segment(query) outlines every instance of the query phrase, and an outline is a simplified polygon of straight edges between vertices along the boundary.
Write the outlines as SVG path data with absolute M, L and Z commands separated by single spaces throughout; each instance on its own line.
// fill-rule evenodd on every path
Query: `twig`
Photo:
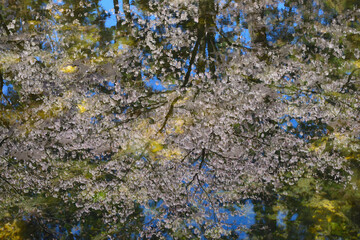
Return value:
M 205 159 L 205 148 L 202 149 L 201 157 L 201 161 L 199 166 L 199 170 L 201 170 L 202 167 Z
M 215 219 L 216 224 L 218 221 L 215 210 L 214 205 L 212 201 L 208 192 L 204 189 L 200 180 L 198 176 L 198 174 L 196 177 L 198 181 L 200 187 L 206 195 L 210 203 L 213 210 L 214 217 Z
M 360 69 L 360 68 L 357 68 L 353 70 L 348 77 L 348 78 L 347 82 L 343 85 L 340 91 L 340 93 L 343 93 L 344 88 L 350 83 L 351 79 L 351 78 L 356 71 Z
M 17 190 L 19 189 L 17 189 L 6 179 L 1 176 L 0 177 L 0 178 L 10 186 L 11 186 L 11 187 L 17 194 L 21 195 L 19 191 Z
M 228 44 L 229 45 L 234 47 L 243 48 L 241 49 L 253 50 L 249 47 L 247 47 L 240 44 L 236 44 L 231 42 L 223 33 L 215 24 L 216 29 L 219 33 L 225 40 Z
M 195 60 L 196 55 L 200 44 L 200 39 L 201 41 L 202 36 L 198 36 L 197 40 L 193 49 L 191 57 L 188 68 L 187 72 L 185 76 L 183 84 L 182 83 L 181 88 L 184 88 L 188 84 L 190 76 L 192 66 Z
M 171 116 L 173 112 L 173 109 L 175 104 L 180 98 L 180 96 L 177 96 L 172 102 L 170 105 L 170 107 L 167 114 L 166 113 L 165 119 L 161 127 L 158 132 L 159 133 L 161 133 L 165 127 L 168 120 Z
M 180 162 L 182 162 L 195 150 L 193 149 L 191 150 L 184 156 Z

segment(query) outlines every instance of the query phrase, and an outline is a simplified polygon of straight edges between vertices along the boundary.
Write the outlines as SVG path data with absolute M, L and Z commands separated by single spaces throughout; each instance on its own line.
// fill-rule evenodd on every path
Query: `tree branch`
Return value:
M 240 48 L 248 50 L 253 50 L 249 47 L 247 47 L 240 44 L 236 44 L 231 42 L 218 27 L 215 24 L 216 29 L 219 33 L 225 40 L 228 44 L 229 45 L 231 46 Z
M 21 195 L 17 188 L 16 188 L 6 179 L 1 176 L 0 175 L 0 179 L 1 179 L 11 187 L 17 194 Z
M 173 112 L 173 109 L 175 104 L 180 98 L 180 96 L 179 96 L 175 98 L 170 105 L 170 107 L 168 112 L 165 117 L 165 119 L 161 127 L 158 132 L 159 133 L 161 133 L 165 127 L 168 120 L 171 116 Z
M 191 57 L 188 68 L 187 72 L 185 76 L 183 84 L 182 83 L 181 88 L 186 87 L 187 83 L 188 84 L 190 76 L 192 66 L 195 60 L 196 55 L 200 44 L 201 36 L 198 36 L 197 40 L 193 49 Z
M 347 82 L 343 85 L 340 91 L 340 93 L 345 93 L 343 92 L 345 87 L 350 83 L 352 77 L 357 70 L 360 70 L 360 68 L 357 68 L 353 70 L 348 77 L 348 78 Z

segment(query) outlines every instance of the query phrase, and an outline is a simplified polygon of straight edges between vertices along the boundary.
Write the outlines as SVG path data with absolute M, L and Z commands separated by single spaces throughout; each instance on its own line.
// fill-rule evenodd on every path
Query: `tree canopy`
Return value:
M 195 238 L 218 239 L 235 239 L 246 236 L 252 239 L 357 239 L 360 235 L 360 171 L 359 72 L 360 66 L 360 6 L 357 0 L 326 0 L 318 1 L 288 0 L 135 0 L 131 1 L 67 0 L 59 1 L 1 0 L 0 8 L 0 239 L 188 239 Z M 256 214 L 252 224 L 236 221 Z

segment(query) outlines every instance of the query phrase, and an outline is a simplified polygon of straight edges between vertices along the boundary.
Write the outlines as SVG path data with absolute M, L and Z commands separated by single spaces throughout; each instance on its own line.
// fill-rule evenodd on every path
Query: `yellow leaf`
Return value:
M 309 150 L 315 152 L 320 152 L 318 151 L 324 149 L 324 147 L 325 147 L 328 140 L 328 138 L 326 137 L 323 138 L 315 142 L 310 145 Z
M 20 234 L 21 230 L 16 220 L 15 220 L 11 223 L 7 223 L 2 227 L 0 227 L 0 239 L 4 239 L 20 240 Z
M 185 121 L 181 119 L 179 119 L 175 121 L 175 133 L 176 133 L 180 134 L 184 132 L 184 130 L 182 128 L 183 124 L 184 126 Z
M 345 157 L 346 160 L 355 159 L 359 159 L 360 158 L 360 154 L 358 153 L 353 153 L 350 155 Z
M 322 200 L 322 201 L 318 203 L 318 208 L 324 208 L 330 211 L 331 212 L 335 212 L 335 207 L 332 201 L 330 201 L 326 199 Z
M 90 63 L 97 64 L 105 62 L 105 59 L 102 57 L 98 57 L 97 58 L 93 58 L 89 61 L 92 62 Z
M 166 148 L 168 149 L 163 150 L 162 152 L 162 156 L 167 160 L 172 160 L 182 158 L 183 153 L 178 148 L 170 149 Z
M 358 68 L 360 68 L 360 60 L 356 61 L 355 60 L 354 65 Z
M 64 73 L 75 73 L 73 72 L 77 71 L 77 67 L 75 66 L 68 65 L 68 66 L 61 68 L 60 72 L 61 71 Z
M 40 24 L 40 21 L 31 20 L 27 22 L 30 24 L 28 25 L 35 25 Z
M 87 110 L 84 105 L 85 103 L 85 101 L 82 101 L 82 103 L 77 105 L 79 109 L 79 112 L 82 113 L 83 113 Z
M 346 138 L 347 137 L 339 133 L 335 132 L 334 131 L 334 135 L 336 139 L 341 140 L 345 140 Z
M 158 143 L 159 142 L 153 141 L 151 141 L 150 144 L 150 148 L 151 152 L 155 153 L 162 150 L 163 149 L 163 145 Z

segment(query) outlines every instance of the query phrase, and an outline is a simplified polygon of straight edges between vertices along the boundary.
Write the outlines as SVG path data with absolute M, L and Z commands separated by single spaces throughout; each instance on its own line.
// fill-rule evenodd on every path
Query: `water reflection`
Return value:
M 264 238 L 271 239 L 304 239 L 349 238 L 359 235 L 358 214 L 359 198 L 357 192 L 344 183 L 358 184 L 358 139 L 354 138 L 352 131 L 358 128 L 357 70 L 359 66 L 358 36 L 359 26 L 358 5 L 353 1 L 307 1 L 216 1 L 210 0 L 188 1 L 104 1 L 65 1 L 24 2 L 21 6 L 7 0 L 1 7 L 0 75 L 1 79 L 1 179 L 2 183 L 0 201 L 3 229 L 0 238 L 18 235 L 17 227 L 37 239 L 65 238 L 84 239 L 124 238 L 207 239 L 221 238 L 228 239 Z

